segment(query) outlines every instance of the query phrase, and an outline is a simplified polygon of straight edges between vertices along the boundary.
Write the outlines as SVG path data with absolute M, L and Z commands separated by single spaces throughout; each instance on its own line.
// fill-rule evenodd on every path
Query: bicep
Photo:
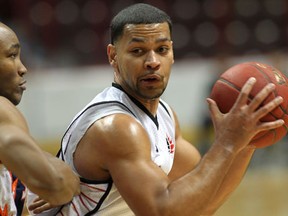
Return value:
M 191 171 L 196 167 L 199 162 L 201 158 L 200 154 L 196 148 L 190 143 L 181 137 L 177 139 L 173 166 L 172 165 L 172 169 L 168 175 L 171 180 L 174 180 L 182 176 Z
M 173 111 L 175 123 L 175 134 L 176 146 L 174 160 L 172 169 L 169 174 L 169 178 L 172 180 L 176 179 L 184 175 L 195 168 L 201 159 L 201 156 L 198 150 L 189 142 L 185 139 L 183 138 L 176 113 L 174 112 Z
M 1 145 L 0 150 L 0 158 L 4 165 L 14 174 L 33 192 L 50 203 L 59 204 L 67 203 L 78 189 L 79 181 L 72 171 L 69 166 L 59 159 L 43 152 L 31 136 L 20 128 L 15 126 L 6 126 L 4 127 L 0 126 L 0 141 Z M 65 176 L 68 180 L 64 180 Z
M 7 167 L 11 167 L 11 169 L 17 169 L 18 166 L 21 166 L 26 163 L 33 163 L 31 158 L 35 158 L 37 160 L 39 152 L 41 157 L 41 151 L 40 149 L 29 134 L 21 128 L 12 124 L 1 124 L 0 129 L 0 157 L 1 159 Z
M 38 185 L 37 179 L 41 178 L 42 175 L 45 181 L 43 174 L 43 170 L 47 170 L 47 172 L 51 170 L 50 165 L 47 160 L 44 159 L 43 152 L 29 133 L 28 127 L 26 121 L 23 116 L 15 106 L 5 99 L 1 98 L 0 121 L 0 159 L 4 164 L 7 168 L 17 175 L 23 182 L 29 186 L 33 186 Z M 35 178 L 35 180 L 30 180 Z
M 41 177 L 36 175 L 42 175 L 44 170 L 49 170 L 46 168 L 51 166 L 46 159 L 45 161 L 45 156 L 40 148 L 35 142 L 33 138 L 25 131 L 18 127 L 13 125 L 2 125 L 0 128 L 0 140 L 1 150 L 0 156 L 2 161 L 8 169 L 15 173 L 15 174 L 25 182 L 29 182 L 29 179 L 35 175 L 36 179 Z
M 164 196 L 170 182 L 167 176 L 151 159 L 150 140 L 146 131 L 141 125 L 130 116 L 122 114 L 116 114 L 118 115 L 107 117 L 99 121 L 93 126 L 95 130 L 93 134 L 97 134 L 97 140 L 93 143 L 97 146 L 95 150 L 101 159 L 101 164 L 107 169 L 113 180 L 113 182 L 134 213 L 141 215 L 146 212 L 148 207 L 152 212 L 154 207 L 156 210 L 157 201 L 160 197 Z

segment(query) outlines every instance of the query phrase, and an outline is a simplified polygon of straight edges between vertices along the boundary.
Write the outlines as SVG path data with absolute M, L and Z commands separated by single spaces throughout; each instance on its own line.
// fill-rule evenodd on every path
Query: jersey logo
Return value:
M 175 149 L 175 145 L 170 137 L 166 134 L 166 140 L 168 151 L 170 154 L 174 153 Z

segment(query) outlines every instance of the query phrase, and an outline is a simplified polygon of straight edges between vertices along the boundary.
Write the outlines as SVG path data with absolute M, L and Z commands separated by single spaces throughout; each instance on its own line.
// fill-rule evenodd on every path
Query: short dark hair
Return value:
M 115 16 L 114 17 L 111 22 L 110 27 L 111 44 L 114 44 L 121 35 L 126 24 L 144 24 L 163 23 L 167 22 L 169 26 L 170 34 L 171 36 L 172 34 L 172 22 L 170 17 L 163 11 L 151 5 L 143 3 L 138 3 L 127 7 L 122 10 Z

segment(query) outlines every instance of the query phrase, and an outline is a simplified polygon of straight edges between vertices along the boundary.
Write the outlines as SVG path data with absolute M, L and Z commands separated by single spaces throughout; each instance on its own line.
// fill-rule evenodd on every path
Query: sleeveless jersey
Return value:
M 113 86 L 106 89 L 95 97 L 83 110 L 76 115 L 63 137 L 61 145 L 61 149 L 58 156 L 71 166 L 77 174 L 77 170 L 73 166 L 73 154 L 79 142 L 87 130 L 93 123 L 99 119 L 112 114 L 123 113 L 131 116 L 141 123 L 149 135 L 151 142 L 151 158 L 167 175 L 172 167 L 174 158 L 175 140 L 175 126 L 173 114 L 170 108 L 164 101 L 160 100 L 156 117 L 152 116 L 146 108 L 142 104 L 132 97 L 126 94 L 120 86 L 113 83 Z M 41 215 L 81 216 L 87 215 L 108 216 L 130 216 L 134 215 L 124 200 L 119 193 L 112 180 L 104 181 L 94 181 L 80 177 L 81 183 L 81 194 L 73 198 L 71 202 L 54 211 L 55 212 Z
M 17 211 L 14 200 L 14 196 L 13 191 L 15 192 L 17 185 L 13 185 L 13 183 L 12 174 L 8 171 L 4 165 L 0 163 L 0 215 L 3 216 L 15 216 L 17 215 Z

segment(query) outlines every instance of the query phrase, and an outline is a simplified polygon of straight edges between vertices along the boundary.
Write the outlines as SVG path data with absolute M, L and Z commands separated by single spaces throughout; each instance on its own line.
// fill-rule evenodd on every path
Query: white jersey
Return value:
M 4 165 L 0 163 L 0 215 L 3 216 L 15 216 L 17 215 L 17 211 L 14 200 L 14 196 L 12 186 L 12 174 L 8 171 Z
M 171 110 L 165 102 L 161 100 L 158 108 L 156 117 L 152 116 L 144 106 L 139 102 L 125 93 L 119 85 L 113 83 L 113 87 L 107 88 L 99 94 L 80 112 L 76 115 L 65 134 L 62 141 L 60 156 L 63 160 L 71 166 L 77 174 L 77 170 L 74 168 L 73 159 L 73 155 L 79 142 L 87 130 L 93 123 L 99 119 L 112 114 L 123 113 L 134 117 L 146 129 L 151 141 L 151 158 L 167 175 L 171 170 L 174 158 L 175 142 L 175 125 L 173 115 Z M 113 179 L 105 181 L 96 181 L 85 179 L 80 176 L 81 184 L 81 194 L 77 196 L 68 204 L 61 207 L 56 215 L 67 216 L 82 216 L 86 215 L 109 216 L 132 216 L 134 214 L 121 196 L 113 183 Z M 55 215 L 51 213 L 46 215 Z

